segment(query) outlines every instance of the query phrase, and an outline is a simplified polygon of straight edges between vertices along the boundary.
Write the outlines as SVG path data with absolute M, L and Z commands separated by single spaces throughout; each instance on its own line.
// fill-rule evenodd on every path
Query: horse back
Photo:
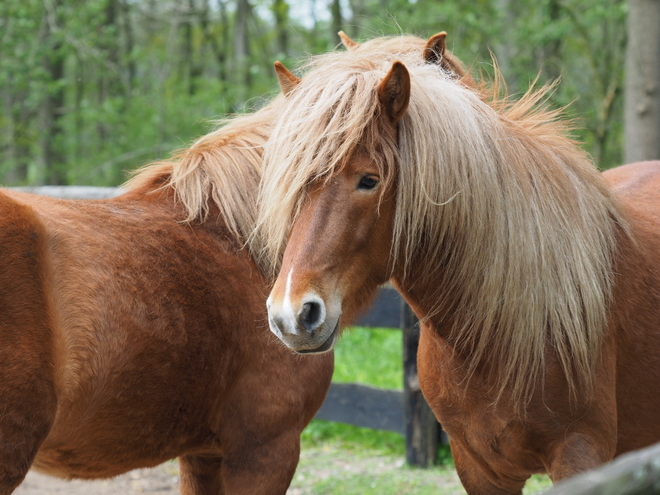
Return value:
M 643 216 L 660 223 L 660 161 L 645 161 L 621 166 L 606 171 L 602 174 L 615 193 L 629 210 L 633 210 L 635 216 Z
M 660 161 L 647 161 L 623 166 L 609 170 L 603 174 L 623 207 L 629 235 L 621 235 L 619 249 L 615 264 L 615 276 L 610 313 L 610 325 L 614 332 L 617 348 L 617 384 L 616 388 L 618 421 L 617 453 L 641 448 L 660 440 L 660 425 L 656 422 L 660 411 L 660 399 L 656 387 L 660 380 Z

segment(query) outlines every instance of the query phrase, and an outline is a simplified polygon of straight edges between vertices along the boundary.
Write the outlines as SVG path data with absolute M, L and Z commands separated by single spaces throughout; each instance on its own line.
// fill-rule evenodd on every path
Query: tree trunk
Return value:
M 55 17 L 47 20 L 44 32 L 44 43 L 48 48 L 43 60 L 43 65 L 47 80 L 46 87 L 46 93 L 40 109 L 40 135 L 39 140 L 41 173 L 38 182 L 55 185 L 67 185 L 64 153 L 62 153 L 64 134 L 61 124 L 61 120 L 64 104 L 64 86 L 62 82 L 64 75 L 64 59 L 62 42 L 58 33 L 52 32 L 58 20 L 56 15 L 59 2 L 53 2 L 53 11 L 46 14 Z
M 627 163 L 644 160 L 660 159 L 660 0 L 629 0 L 629 9 L 627 23 L 628 43 L 626 53 L 626 78 L 624 98 L 624 136 L 625 142 L 624 159 Z
M 134 55 L 134 34 L 130 8 L 128 0 L 121 0 L 121 8 L 123 21 L 124 41 L 124 57 L 126 61 L 128 73 L 127 76 L 128 96 L 130 96 L 132 92 L 136 75 L 136 65 Z
M 518 78 L 514 70 L 515 64 L 514 62 L 518 53 L 518 47 L 515 38 L 518 11 L 521 7 L 520 4 L 511 0 L 495 0 L 496 9 L 502 17 L 502 25 L 509 27 L 503 31 L 498 41 L 496 41 L 493 48 L 497 63 L 511 94 L 517 93 L 519 89 Z
M 342 16 L 340 0 L 332 0 L 331 7 L 332 22 L 331 25 L 332 32 L 331 34 L 334 45 L 339 45 L 341 41 L 338 35 L 339 31 L 343 30 L 343 20 Z
M 543 50 L 544 57 L 539 66 L 543 67 L 548 81 L 556 81 L 561 75 L 561 50 L 562 38 L 555 35 L 547 42 Z M 554 24 L 558 22 L 560 18 L 561 8 L 561 4 L 559 0 L 549 0 L 547 7 L 549 20 L 550 24 Z
M 277 37 L 278 43 L 278 57 L 284 57 L 288 56 L 288 33 L 287 29 L 289 6 L 285 0 L 273 0 L 272 9 L 276 22 Z
M 236 72 L 239 77 L 238 83 L 242 89 L 240 97 L 243 101 L 246 96 L 245 88 L 251 87 L 251 77 L 249 69 L 249 46 L 248 23 L 250 11 L 249 0 L 238 0 L 235 25 L 234 30 L 234 53 Z
M 194 0 L 188 0 L 185 11 L 183 25 L 183 43 L 181 64 L 186 68 L 182 72 L 186 74 L 187 84 L 187 91 L 189 95 L 195 94 L 196 90 L 195 84 L 193 43 L 192 39 L 193 33 L 193 14 L 195 10 Z

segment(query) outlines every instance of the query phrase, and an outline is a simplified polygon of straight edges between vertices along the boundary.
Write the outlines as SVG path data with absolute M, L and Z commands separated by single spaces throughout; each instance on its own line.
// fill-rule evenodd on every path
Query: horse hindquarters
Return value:
M 54 373 L 52 328 L 49 321 L 44 285 L 44 253 L 45 234 L 43 227 L 31 208 L 21 205 L 0 194 L 0 409 L 0 495 L 10 494 L 22 482 L 51 426 L 55 413 L 57 400 L 53 378 Z

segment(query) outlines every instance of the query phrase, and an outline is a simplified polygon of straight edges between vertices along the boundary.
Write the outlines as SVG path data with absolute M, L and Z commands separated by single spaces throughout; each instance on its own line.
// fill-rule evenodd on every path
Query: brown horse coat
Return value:
M 300 434 L 322 403 L 332 375 L 332 355 L 301 359 L 276 341 L 266 327 L 265 295 L 270 288 L 251 257 L 226 227 L 213 205 L 205 222 L 181 222 L 187 215 L 171 188 L 160 189 L 167 176 L 116 198 L 98 201 L 66 201 L 10 191 L 0 192 L 0 494 L 7 495 L 20 483 L 30 467 L 49 474 L 69 478 L 104 478 L 180 457 L 182 494 L 285 494 L 298 462 Z

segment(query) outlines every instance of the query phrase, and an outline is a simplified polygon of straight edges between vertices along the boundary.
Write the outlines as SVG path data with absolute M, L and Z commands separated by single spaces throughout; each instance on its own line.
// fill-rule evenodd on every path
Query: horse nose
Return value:
M 309 333 L 311 333 L 323 323 L 325 316 L 325 308 L 323 302 L 320 300 L 312 300 L 303 303 L 302 308 L 298 316 L 298 322 L 299 326 L 305 329 Z

